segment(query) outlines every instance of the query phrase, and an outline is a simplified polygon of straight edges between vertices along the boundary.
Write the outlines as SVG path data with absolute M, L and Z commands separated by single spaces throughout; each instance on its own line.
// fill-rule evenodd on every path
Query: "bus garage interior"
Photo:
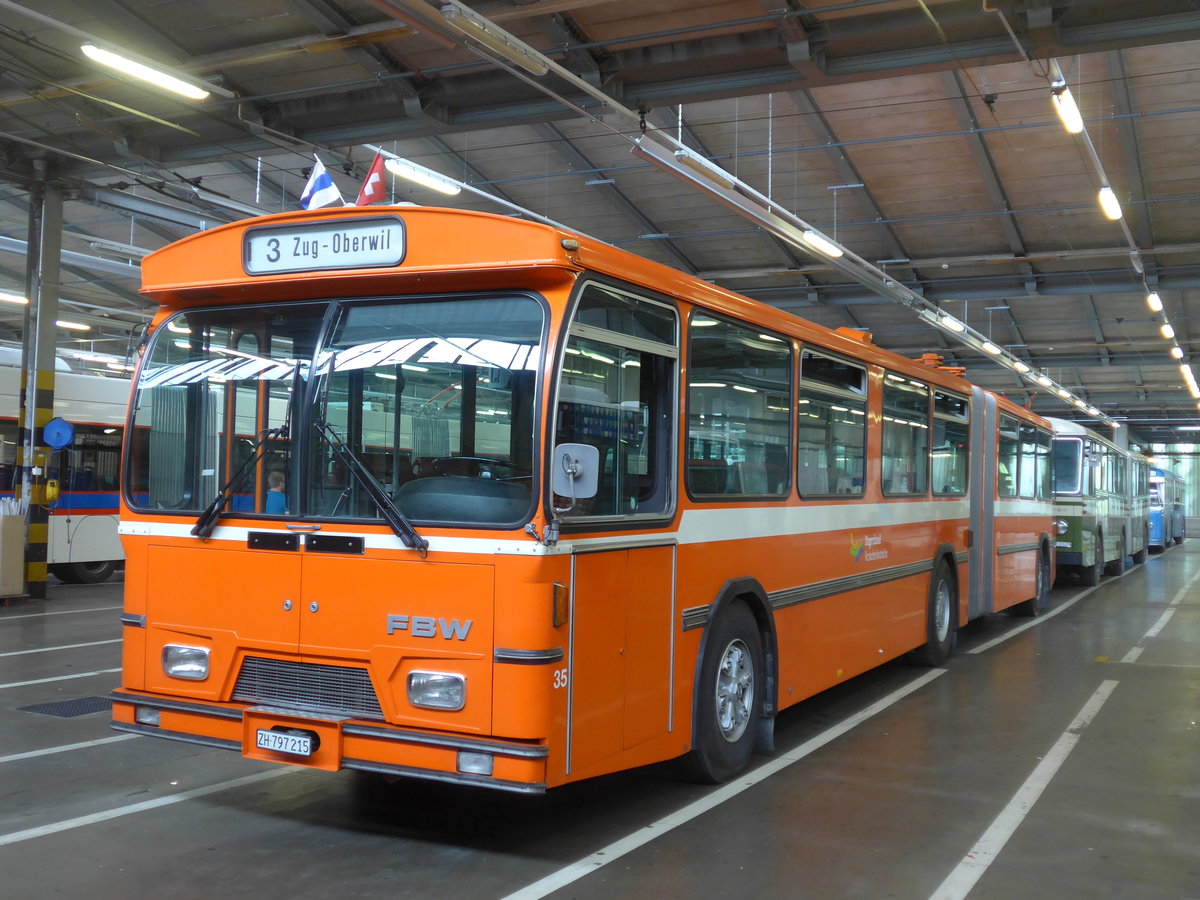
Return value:
M 472 0 L 0 1 L 0 895 L 379 897 L 1199 897 L 1200 565 L 1188 534 L 1200 534 L 1200 412 L 1190 313 L 1200 310 L 1200 6 L 1179 0 Z M 307 643 L 303 631 L 352 596 L 368 611 L 346 621 Z M 245 610 L 268 597 L 274 619 Z

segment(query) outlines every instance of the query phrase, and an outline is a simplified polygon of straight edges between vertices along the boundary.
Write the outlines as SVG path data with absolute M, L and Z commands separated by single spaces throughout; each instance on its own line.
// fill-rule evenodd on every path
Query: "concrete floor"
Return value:
M 778 720 L 776 756 L 755 759 L 759 768 L 720 790 L 679 782 L 666 764 L 608 777 L 529 798 L 422 783 L 385 784 L 353 775 L 265 767 L 229 753 L 111 732 L 106 711 L 66 719 L 20 710 L 21 706 L 105 695 L 118 681 L 120 584 L 51 587 L 48 601 L 0 608 L 0 898 L 469 898 L 746 898 L 1196 898 L 1200 896 L 1200 589 L 1199 540 L 1168 552 L 1095 589 L 1058 588 L 1049 615 L 1034 622 L 1000 615 L 973 624 L 961 633 L 958 650 L 939 673 L 892 664 L 790 710 Z

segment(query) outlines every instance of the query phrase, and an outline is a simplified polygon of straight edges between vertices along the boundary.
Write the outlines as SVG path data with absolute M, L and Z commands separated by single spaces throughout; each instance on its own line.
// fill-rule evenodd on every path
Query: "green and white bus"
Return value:
M 1068 573 L 1077 573 L 1085 585 L 1097 585 L 1104 571 L 1115 575 L 1123 574 L 1130 556 L 1136 565 L 1145 561 L 1149 544 L 1149 465 L 1146 457 L 1123 449 L 1096 432 L 1078 423 L 1050 418 L 1054 430 L 1053 457 L 1057 570 L 1060 577 Z

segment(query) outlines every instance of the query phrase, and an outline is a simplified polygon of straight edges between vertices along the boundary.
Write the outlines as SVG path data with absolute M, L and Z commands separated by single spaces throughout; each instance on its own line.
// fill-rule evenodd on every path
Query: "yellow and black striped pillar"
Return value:
M 35 387 L 30 391 L 28 381 L 29 371 L 23 371 L 21 382 L 21 423 L 18 430 L 17 467 L 24 476 L 17 487 L 19 497 L 28 497 L 27 526 L 27 542 L 25 558 L 26 579 L 26 594 L 33 599 L 45 598 L 48 571 L 49 529 L 49 510 L 46 487 L 50 449 L 45 443 L 42 431 L 45 425 L 53 416 L 53 403 L 55 370 L 35 370 Z M 32 434 L 27 423 L 32 421 Z
M 48 572 L 50 529 L 46 490 L 50 452 L 44 441 L 43 428 L 53 415 L 60 268 L 63 196 L 61 187 L 46 180 L 47 168 L 42 160 L 34 160 L 35 170 L 41 177 L 31 185 L 27 254 L 26 295 L 29 301 L 25 311 L 23 341 L 23 367 L 17 464 L 20 475 L 20 497 L 27 498 L 26 593 L 32 600 L 45 598 Z

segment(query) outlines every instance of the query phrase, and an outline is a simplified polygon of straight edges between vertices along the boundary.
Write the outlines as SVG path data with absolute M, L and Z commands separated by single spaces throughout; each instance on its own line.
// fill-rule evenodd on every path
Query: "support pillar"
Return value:
M 39 166 L 41 178 L 31 187 L 27 258 L 26 292 L 29 302 L 25 311 L 17 466 L 20 474 L 19 497 L 27 498 L 25 570 L 26 594 L 32 599 L 45 599 L 48 568 L 49 514 L 45 493 L 50 451 L 43 438 L 43 427 L 53 416 L 56 345 L 56 325 L 59 291 L 63 199 L 61 187 L 47 182 L 44 163 Z

